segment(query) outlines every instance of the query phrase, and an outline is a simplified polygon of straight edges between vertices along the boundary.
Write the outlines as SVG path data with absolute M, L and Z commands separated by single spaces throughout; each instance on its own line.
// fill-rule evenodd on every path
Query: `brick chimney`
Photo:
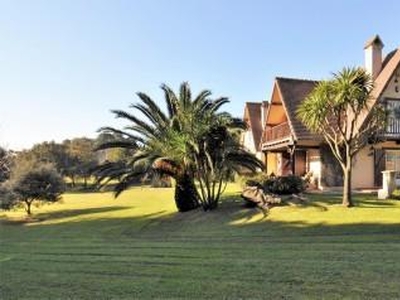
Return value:
M 382 67 L 382 49 L 384 45 L 382 41 L 379 36 L 380 35 L 375 35 L 375 36 L 368 40 L 365 45 L 364 47 L 365 57 L 365 68 L 367 72 L 369 72 L 374 80 L 376 79 L 380 72 Z

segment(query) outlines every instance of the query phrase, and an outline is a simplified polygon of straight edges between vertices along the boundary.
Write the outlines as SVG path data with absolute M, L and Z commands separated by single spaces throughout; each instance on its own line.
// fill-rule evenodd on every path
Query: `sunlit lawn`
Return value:
M 172 189 L 133 188 L 116 200 L 109 193 L 65 194 L 64 202 L 33 209 L 36 222 L 22 223 L 23 211 L 2 213 L 0 221 L 0 299 L 94 299 L 193 298 L 292 299 L 400 299 L 400 201 L 375 201 L 373 196 L 357 196 L 357 207 L 349 209 L 341 208 L 338 196 L 312 195 L 306 206 L 287 206 L 274 208 L 266 218 L 259 210 L 243 208 L 241 200 L 237 197 L 238 187 L 232 185 L 225 200 L 216 211 L 205 213 L 200 210 L 182 214 L 175 212 Z

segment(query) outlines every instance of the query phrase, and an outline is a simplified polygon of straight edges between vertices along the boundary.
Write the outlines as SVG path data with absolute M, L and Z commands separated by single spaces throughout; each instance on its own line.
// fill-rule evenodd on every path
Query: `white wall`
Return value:
M 318 149 L 311 149 L 307 151 L 307 164 L 308 172 L 312 172 L 313 176 L 312 174 L 311 183 L 318 185 L 315 187 L 317 188 L 321 187 L 321 162 L 320 153 Z
M 256 151 L 254 143 L 253 135 L 251 131 L 246 131 L 244 134 L 244 147 L 250 151 L 252 153 L 256 154 L 257 151 Z
M 400 99 L 400 65 L 395 72 L 395 74 L 398 74 L 399 76 L 397 79 L 397 81 L 399 82 L 395 83 L 395 76 L 393 76 L 389 82 L 387 87 L 383 93 L 382 98 L 391 98 Z M 396 84 L 398 86 L 399 92 L 396 92 L 395 89 Z

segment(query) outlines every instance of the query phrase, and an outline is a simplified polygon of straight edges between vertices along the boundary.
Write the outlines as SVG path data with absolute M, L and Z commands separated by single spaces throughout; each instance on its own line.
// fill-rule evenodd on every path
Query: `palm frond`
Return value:
M 139 129 L 140 127 L 143 131 L 148 132 L 150 133 L 154 131 L 154 127 L 153 127 L 149 125 L 145 122 L 141 120 L 135 116 L 127 112 L 120 110 L 112 110 L 112 111 L 116 116 L 117 118 L 121 118 L 126 119 L 130 121 L 135 124 Z
M 167 84 L 163 84 L 162 83 L 161 88 L 164 92 L 164 96 L 167 106 L 167 108 L 169 116 L 170 119 L 174 117 L 177 113 L 177 108 L 178 102 L 179 102 L 177 97 L 171 88 L 166 85 Z
M 183 111 L 185 111 L 190 107 L 191 101 L 191 94 L 190 87 L 188 83 L 189 82 L 183 82 L 180 87 L 180 102 L 182 105 Z
M 138 148 L 136 141 L 128 140 L 119 140 L 121 141 L 116 140 L 116 141 L 105 142 L 101 144 L 94 149 L 94 151 L 96 151 L 114 148 L 130 149 L 134 150 Z
M 147 95 L 141 92 L 137 93 L 138 97 L 141 99 L 145 106 L 140 105 L 141 109 L 147 112 L 151 117 L 151 119 L 156 121 L 156 123 L 160 123 L 163 124 L 167 123 L 168 119 L 168 118 L 156 103 Z M 138 105 L 133 105 L 130 107 L 135 107 Z

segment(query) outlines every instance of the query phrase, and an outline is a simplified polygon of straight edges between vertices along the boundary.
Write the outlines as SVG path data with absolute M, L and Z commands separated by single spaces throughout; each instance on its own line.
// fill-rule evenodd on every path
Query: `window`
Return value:
M 386 150 L 386 154 L 385 169 L 388 170 L 395 170 L 396 172 L 396 178 L 399 179 L 400 179 L 400 150 Z

